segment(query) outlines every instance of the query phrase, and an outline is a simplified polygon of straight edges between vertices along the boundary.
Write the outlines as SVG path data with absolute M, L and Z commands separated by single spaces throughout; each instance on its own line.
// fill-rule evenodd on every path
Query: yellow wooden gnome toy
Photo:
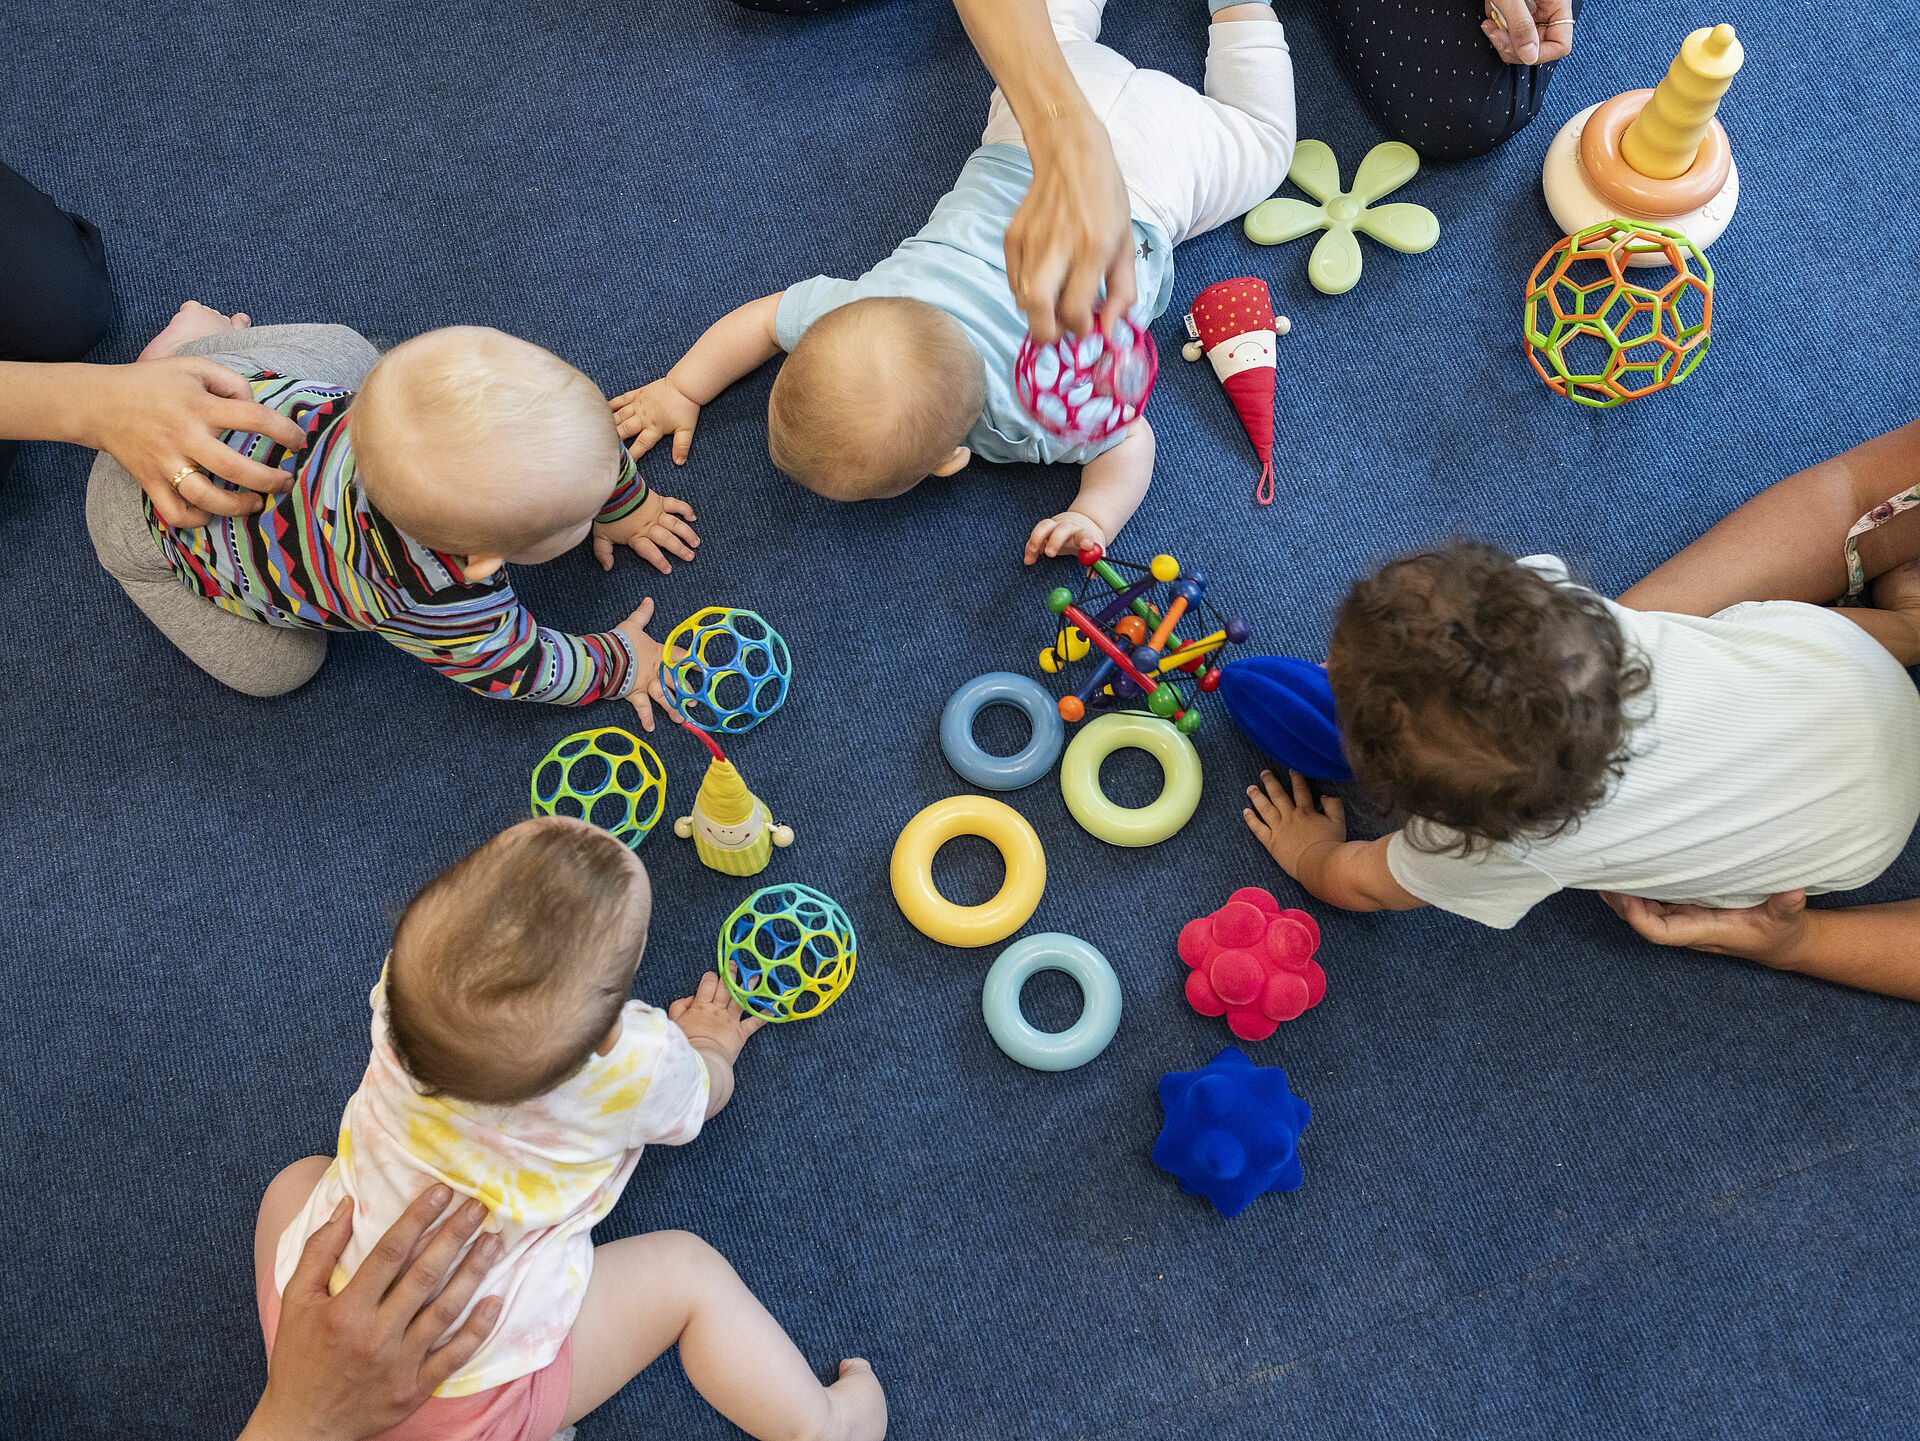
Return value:
M 786 847 L 793 842 L 792 828 L 773 822 L 766 804 L 747 788 L 735 766 L 716 751 L 696 795 L 691 815 L 677 819 L 673 828 L 678 838 L 693 838 L 699 859 L 711 869 L 734 876 L 752 876 L 770 864 L 772 846 Z

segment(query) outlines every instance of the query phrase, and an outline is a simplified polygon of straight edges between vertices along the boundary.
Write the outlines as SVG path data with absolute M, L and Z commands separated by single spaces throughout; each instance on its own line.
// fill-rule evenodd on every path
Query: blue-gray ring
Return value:
M 941 750 L 951 767 L 969 783 L 990 790 L 1003 791 L 1023 788 L 1040 780 L 1051 770 L 1065 743 L 1065 725 L 1049 692 L 1033 678 L 1011 672 L 993 672 L 966 682 L 951 696 L 942 713 L 939 730 Z M 979 711 L 992 704 L 1010 705 L 1024 712 L 1032 725 L 1032 735 L 1027 745 L 1013 756 L 995 756 L 983 750 L 973 739 L 972 726 Z

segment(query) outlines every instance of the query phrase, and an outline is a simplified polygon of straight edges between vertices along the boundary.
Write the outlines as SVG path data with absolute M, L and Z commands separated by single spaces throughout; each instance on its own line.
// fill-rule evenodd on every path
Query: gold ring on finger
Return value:
M 200 473 L 197 466 L 189 465 L 184 467 L 169 477 L 169 483 L 177 494 L 184 480 Z

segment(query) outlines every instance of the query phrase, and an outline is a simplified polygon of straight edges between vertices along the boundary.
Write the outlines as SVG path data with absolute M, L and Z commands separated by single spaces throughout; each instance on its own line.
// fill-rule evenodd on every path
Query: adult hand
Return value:
M 500 1251 L 498 1237 L 483 1237 L 454 1268 L 454 1258 L 486 1217 L 486 1207 L 469 1199 L 444 1223 L 417 1257 L 414 1248 L 451 1199 L 450 1189 L 437 1185 L 416 1199 L 384 1235 L 340 1293 L 329 1297 L 327 1284 L 352 1232 L 352 1202 L 344 1199 L 330 1220 L 310 1237 L 285 1292 L 265 1393 L 242 1435 L 242 1441 L 359 1441 L 403 1422 L 480 1347 L 501 1314 L 502 1299 L 489 1296 L 445 1344 L 435 1345 L 467 1304 Z
M 1546 64 L 1564 57 L 1570 50 L 1574 27 L 1571 0 L 1485 0 L 1487 14 L 1481 27 L 1501 59 L 1512 65 Z
M 1741 909 L 1714 909 L 1695 905 L 1675 904 L 1601 891 L 1602 899 L 1644 938 L 1660 945 L 1685 947 L 1757 961 L 1770 966 L 1790 968 L 1808 926 L 1805 890 L 1777 893 L 1759 906 Z
M 255 514 L 265 503 L 252 492 L 283 493 L 292 487 L 291 474 L 248 459 L 222 442 L 222 431 L 257 432 L 292 450 L 307 445 L 306 431 L 291 419 L 254 401 L 246 379 L 207 358 L 188 356 L 141 361 L 131 365 L 88 367 L 97 388 L 85 424 L 88 444 L 118 459 L 151 499 L 157 516 L 172 527 L 205 525 L 213 515 Z M 237 493 L 215 485 L 202 470 L 247 488 Z M 171 480 L 190 467 L 198 468 L 175 488 Z
M 1134 245 L 1128 199 L 1106 129 L 1082 99 L 1075 108 L 1052 109 L 1039 123 L 1024 127 L 1034 168 L 1034 181 L 1007 229 L 1004 245 L 1009 284 L 1037 343 L 1051 342 L 1063 331 L 1089 334 L 1103 279 L 1106 289 L 1101 326 L 1109 335 L 1135 302 Z

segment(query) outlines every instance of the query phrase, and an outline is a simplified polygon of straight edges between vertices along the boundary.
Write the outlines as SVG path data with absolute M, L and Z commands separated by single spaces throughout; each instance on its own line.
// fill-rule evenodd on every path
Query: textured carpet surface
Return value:
M 1219 715 L 1200 738 L 1208 788 L 1194 822 L 1160 848 L 1118 853 L 1078 830 L 1051 781 L 1010 797 L 1046 842 L 1049 887 L 1031 927 L 1081 934 L 1114 960 L 1127 1006 L 1113 1046 L 1086 1069 L 1049 1076 L 1008 1062 L 980 1022 L 985 953 L 939 948 L 903 923 L 885 883 L 891 838 L 918 807 L 964 789 L 937 751 L 936 715 L 955 684 L 988 669 L 1028 669 L 1048 630 L 1040 599 L 1069 569 L 1019 566 L 1021 537 L 1073 493 L 1070 473 L 976 471 L 888 504 L 836 509 L 780 479 L 764 452 L 765 373 L 709 407 L 689 466 L 647 470 L 700 509 L 701 558 L 661 579 L 632 559 L 604 577 L 581 552 L 520 576 L 542 619 L 589 630 L 653 595 L 670 620 L 712 601 L 754 606 L 782 628 L 799 658 L 793 700 L 734 754 L 799 840 L 766 874 L 827 889 L 859 923 L 859 980 L 827 1017 L 752 1042 L 735 1105 L 692 1148 L 649 1154 L 603 1234 L 690 1227 L 724 1250 L 820 1367 L 863 1353 L 888 1381 L 900 1438 L 1529 1437 L 1907 1437 L 1915 1433 L 1920 1030 L 1913 1007 L 1639 943 L 1590 895 L 1563 895 L 1506 935 L 1435 914 L 1322 918 L 1328 1000 L 1251 1051 L 1312 1102 L 1304 1188 L 1225 1222 L 1151 1166 L 1159 1074 L 1200 1064 L 1230 1038 L 1184 1005 L 1174 932 L 1247 882 L 1299 899 L 1239 824 L 1239 793 L 1259 764 Z M 0 864 L 5 872 L 0 1167 L 10 1219 L 0 1314 L 0 1428 L 8 1437 L 215 1437 L 236 1431 L 264 1379 L 248 1259 L 256 1200 L 278 1167 L 325 1148 L 365 1057 L 365 999 L 398 907 L 432 872 L 523 811 L 531 764 L 570 729 L 621 719 L 481 702 L 370 639 L 340 639 L 316 682 L 274 703 L 225 694 L 176 656 L 94 565 L 80 518 L 86 456 L 33 445 L 0 496 Z M 249 1 L 194 8 L 41 0 L 9 26 L 0 156 L 105 230 L 122 312 L 102 357 L 128 359 L 186 296 L 269 320 L 338 319 L 388 343 L 441 323 L 487 322 L 556 348 L 613 392 L 657 374 L 723 309 L 823 270 L 855 275 L 921 221 L 979 134 L 989 83 L 941 0 L 898 0 L 815 22 L 778 22 L 718 4 Z M 1305 285 L 1306 243 L 1261 251 L 1230 227 L 1182 250 L 1158 394 L 1159 478 L 1119 550 L 1191 559 L 1270 650 L 1317 655 L 1342 586 L 1370 561 L 1456 531 L 1562 554 L 1602 589 L 1620 589 L 1765 483 L 1913 416 L 1911 192 L 1894 159 L 1914 153 L 1915 23 L 1907 11 L 1735 4 L 1750 56 L 1726 109 L 1744 181 L 1738 220 L 1711 254 L 1721 281 L 1712 356 L 1681 390 L 1602 416 L 1548 396 L 1518 354 L 1520 281 L 1555 233 L 1537 190 L 1541 153 L 1567 114 L 1658 75 L 1700 13 L 1664 3 L 1592 5 L 1539 123 L 1491 158 L 1422 174 L 1402 192 L 1442 216 L 1439 247 L 1413 258 L 1368 245 L 1360 287 L 1330 300 Z M 1178 312 L 1203 284 L 1258 273 L 1296 324 L 1282 343 L 1277 504 L 1255 511 L 1247 443 L 1210 373 L 1176 361 Z M 667 1002 L 710 965 L 716 927 L 748 887 L 705 870 L 664 831 L 646 845 L 658 906 L 639 993 Z M 1352 163 L 1379 138 L 1299 0 L 1283 0 L 1298 71 L 1302 129 Z M 582 1425 L 581 1436 L 728 1436 L 669 1358 Z M 1204 39 L 1198 4 L 1115 2 L 1106 37 L 1138 60 L 1198 80 Z M 997 885 L 997 862 L 977 841 L 944 852 L 938 876 L 963 901 Z M 702 756 L 685 736 L 663 738 L 675 815 L 691 800 Z M 1071 990 L 1044 976 L 1026 998 L 1040 1024 L 1066 1024 Z M 1117 797 L 1145 798 L 1145 761 L 1109 765 Z M 1920 892 L 1913 852 L 1866 896 Z

